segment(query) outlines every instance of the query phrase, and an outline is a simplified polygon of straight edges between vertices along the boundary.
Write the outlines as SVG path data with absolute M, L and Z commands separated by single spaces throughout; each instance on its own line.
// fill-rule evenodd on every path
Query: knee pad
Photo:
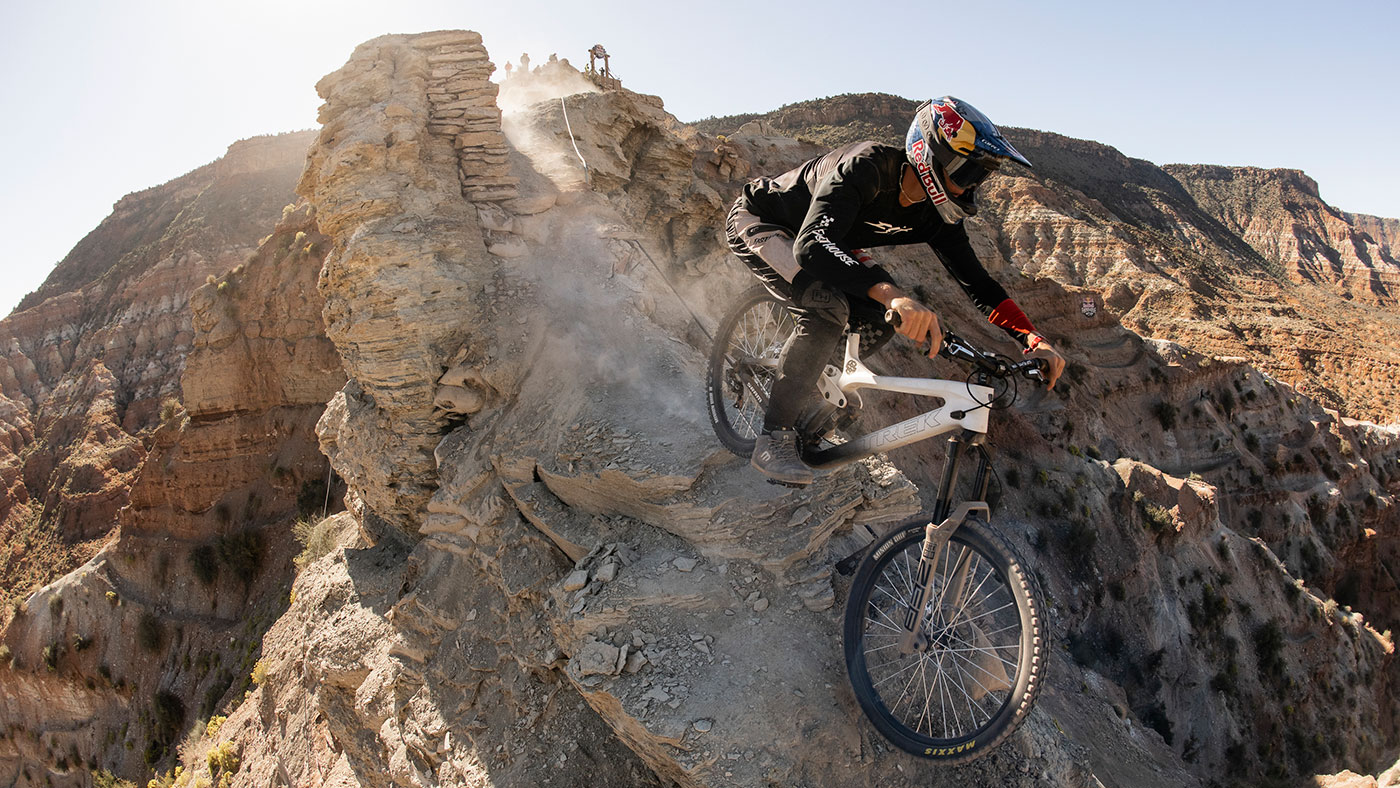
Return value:
M 845 293 L 829 286 L 818 280 L 814 280 L 799 292 L 794 300 L 795 305 L 802 311 L 808 313 L 814 318 L 824 323 L 832 324 L 843 330 L 850 318 L 850 305 Z

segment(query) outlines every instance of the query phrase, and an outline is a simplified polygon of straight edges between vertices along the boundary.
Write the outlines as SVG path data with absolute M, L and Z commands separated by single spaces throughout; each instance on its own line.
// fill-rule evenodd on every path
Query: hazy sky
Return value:
M 938 2 L 617 2 L 443 1 L 197 0 L 0 0 L 0 146 L 4 176 L 0 184 L 0 314 L 6 314 L 125 194 L 162 183 L 220 157 L 230 143 L 245 137 L 315 127 L 317 79 L 343 65 L 356 44 L 381 34 L 460 28 L 480 31 L 497 67 L 527 51 L 538 64 L 554 51 L 580 66 L 590 45 L 603 42 L 627 87 L 659 96 L 680 120 L 773 109 L 785 103 L 849 92 L 886 92 L 914 98 L 953 94 L 973 103 L 999 124 L 1032 127 L 1099 141 L 1155 163 L 1185 162 L 1301 168 L 1318 181 L 1323 199 L 1346 210 L 1400 218 L 1400 158 L 1393 145 L 1400 137 L 1400 2 L 1234 2 L 1008 1 Z

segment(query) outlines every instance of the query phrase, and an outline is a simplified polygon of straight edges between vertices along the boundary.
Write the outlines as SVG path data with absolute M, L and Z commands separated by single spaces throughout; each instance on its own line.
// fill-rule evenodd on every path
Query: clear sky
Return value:
M 538 64 L 553 51 L 581 66 L 588 46 L 603 42 L 627 87 L 660 96 L 680 120 L 774 109 L 786 103 L 850 92 L 886 92 L 913 98 L 952 94 L 972 102 L 999 124 L 1032 127 L 1095 140 L 1156 163 L 1184 162 L 1300 168 L 1317 180 L 1324 200 L 1350 211 L 1400 218 L 1400 156 L 1393 147 L 1400 138 L 1400 2 L 1319 2 L 988 0 L 965 2 L 777 2 L 712 0 L 703 3 L 499 0 L 336 0 L 59 0 L 0 0 L 0 148 L 4 177 L 0 181 L 0 314 L 6 314 L 127 193 L 154 186 L 216 159 L 238 138 L 316 127 L 316 80 L 343 65 L 355 45 L 378 35 L 455 28 L 478 30 L 498 67 L 527 51 Z

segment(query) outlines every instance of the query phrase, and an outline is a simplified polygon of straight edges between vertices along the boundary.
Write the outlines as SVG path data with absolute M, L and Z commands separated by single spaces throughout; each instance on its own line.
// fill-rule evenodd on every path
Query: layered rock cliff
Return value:
M 968 767 L 941 770 L 892 749 L 863 719 L 845 681 L 838 626 L 847 583 L 831 566 L 889 523 L 915 514 L 938 472 L 937 447 L 919 446 L 823 475 L 810 490 L 772 488 L 718 447 L 705 421 L 700 381 L 709 331 L 747 280 L 716 232 L 738 182 L 795 165 L 816 150 L 759 122 L 722 140 L 675 122 L 658 99 L 618 90 L 498 103 L 489 56 L 474 32 L 375 38 L 320 84 L 323 123 L 298 188 L 311 205 L 287 213 L 249 265 L 194 292 L 182 399 L 150 437 L 116 542 L 79 570 L 30 598 L 4 636 L 12 666 L 0 672 L 0 780 L 17 785 L 82 785 L 93 768 L 144 779 L 144 765 L 167 775 L 157 784 L 308 785 L 1201 785 L 1293 780 L 1320 771 L 1382 772 L 1400 738 L 1391 627 L 1400 619 L 1400 588 L 1384 568 L 1397 558 L 1400 436 L 1344 417 L 1242 358 L 1269 358 L 1235 331 L 1241 310 L 1296 293 L 1261 254 L 1167 174 L 1099 145 L 1028 132 L 1018 139 L 1044 169 L 994 179 L 970 230 L 980 257 L 1072 361 L 1056 392 L 1024 392 L 1018 410 L 997 413 L 996 521 L 1033 567 L 1049 601 L 1050 680 L 1028 724 L 1001 749 Z M 962 333 L 991 348 L 1003 342 L 918 249 L 876 253 Z M 328 491 L 348 509 L 324 520 L 292 586 L 290 520 L 323 506 Z M 1290 339 L 1372 323 L 1323 324 L 1300 306 L 1275 328 Z M 899 343 L 880 359 L 891 370 L 928 374 L 927 362 Z M 910 402 L 871 402 L 865 425 L 913 414 Z M 326 490 L 310 424 L 345 488 Z M 35 427 L 16 416 L 7 435 L 18 446 Z
M 43 284 L 0 324 L 0 417 L 7 440 L 0 443 L 0 535 L 0 595 L 6 603 L 67 572 L 91 557 L 112 532 L 145 454 L 150 433 L 161 421 L 162 401 L 179 399 L 179 380 L 194 337 L 189 300 L 196 287 L 244 262 L 295 195 L 292 190 L 311 137 L 303 133 L 246 140 L 232 145 L 225 157 L 167 184 L 122 198 L 107 219 L 75 247 Z
M 314 429 L 326 401 L 346 378 L 322 327 L 316 282 L 330 240 L 318 233 L 310 208 L 286 212 L 264 244 L 248 260 L 191 293 L 186 315 L 194 334 L 182 380 L 180 404 L 168 404 L 139 465 L 117 537 L 78 569 L 19 603 L 5 634 L 5 670 L 0 679 L 0 781 L 8 785 L 88 785 L 96 768 L 134 777 L 172 758 L 191 726 L 242 695 L 259 651 L 262 633 L 286 605 L 294 553 L 291 522 L 337 510 L 344 493 L 320 453 Z

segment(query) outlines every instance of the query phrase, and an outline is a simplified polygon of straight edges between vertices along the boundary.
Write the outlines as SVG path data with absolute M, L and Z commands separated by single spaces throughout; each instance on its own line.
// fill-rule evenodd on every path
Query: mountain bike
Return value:
M 1042 619 L 1043 601 L 1035 581 L 1006 538 L 991 527 L 987 496 L 992 465 L 984 445 L 991 411 L 1014 403 L 1018 377 L 1044 382 L 1039 359 L 1017 362 L 979 350 L 955 335 L 946 333 L 940 355 L 967 363 L 973 370 L 964 381 L 883 376 L 871 372 L 860 359 L 860 328 L 847 331 L 843 359 L 826 367 L 798 428 L 800 455 L 813 468 L 831 468 L 933 437 L 951 434 L 932 515 L 899 525 L 838 566 L 845 573 L 856 566 L 844 614 L 843 639 L 848 678 L 864 713 L 886 739 L 907 752 L 946 764 L 970 762 L 1004 741 L 1027 717 L 1043 683 L 1046 658 Z M 795 326 L 783 301 L 759 286 L 745 294 L 719 327 L 707 374 L 707 401 L 711 422 L 722 444 L 742 457 L 751 454 L 783 348 Z M 938 398 L 939 406 L 896 424 L 848 439 L 841 434 L 854 423 L 864 389 Z M 965 454 L 978 458 L 971 499 L 953 506 L 953 494 Z

